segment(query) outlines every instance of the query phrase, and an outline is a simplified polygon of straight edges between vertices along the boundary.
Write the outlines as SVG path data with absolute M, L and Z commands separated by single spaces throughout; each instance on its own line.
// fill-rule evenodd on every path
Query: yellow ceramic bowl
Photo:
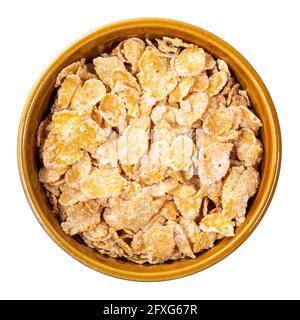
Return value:
M 21 180 L 29 203 L 40 224 L 55 242 L 70 255 L 89 267 L 106 274 L 125 279 L 147 281 L 153 281 L 173 279 L 192 274 L 205 269 L 219 261 L 235 250 L 252 232 L 261 220 L 267 209 L 273 196 L 279 175 L 281 156 L 281 142 L 280 129 L 275 109 L 270 96 L 262 81 L 251 65 L 247 62 L 243 56 L 228 44 L 214 35 L 198 27 L 182 22 L 164 19 L 142 18 L 117 22 L 100 28 L 84 36 L 72 44 L 56 57 L 43 73 L 34 86 L 28 98 L 20 121 L 18 141 L 18 161 Z M 38 179 L 39 161 L 35 144 L 38 125 L 49 111 L 49 100 L 52 95 L 56 76 L 61 69 L 72 62 L 84 57 L 90 59 L 97 56 L 104 51 L 110 50 L 115 44 L 124 39 L 132 36 L 143 37 L 159 37 L 163 36 L 178 37 L 186 41 L 197 44 L 215 56 L 225 60 L 242 86 L 247 90 L 256 112 L 264 124 L 261 133 L 265 151 L 261 171 L 261 181 L 259 189 L 249 208 L 246 221 L 243 225 L 237 228 L 235 237 L 222 240 L 213 248 L 193 259 L 153 266 L 147 265 L 141 266 L 128 262 L 118 261 L 102 255 L 89 248 L 75 237 L 71 237 L 64 233 L 60 226 L 60 222 L 51 211 L 51 207 L 44 190 Z

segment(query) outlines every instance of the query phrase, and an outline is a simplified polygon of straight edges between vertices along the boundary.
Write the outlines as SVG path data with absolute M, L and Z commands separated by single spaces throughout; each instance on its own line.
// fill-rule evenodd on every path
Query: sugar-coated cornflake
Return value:
M 202 217 L 205 217 L 208 213 L 209 209 L 208 207 L 209 203 L 209 199 L 208 197 L 204 197 L 202 203 L 201 211 Z
M 127 179 L 127 180 L 131 180 L 133 176 L 133 165 L 129 165 L 120 163 L 120 167 L 122 170 L 124 174 Z
M 134 234 L 133 238 L 130 244 L 131 247 L 135 253 L 135 254 L 140 255 L 145 253 L 145 246 L 143 237 L 144 235 L 144 229 L 146 228 L 143 228 L 143 229 Z M 145 259 L 145 262 L 147 262 L 147 259 Z
M 144 129 L 140 128 L 136 128 L 132 126 L 128 126 L 118 140 L 119 159 L 121 163 L 126 164 L 134 164 L 139 162 L 140 158 L 145 154 L 148 149 L 148 135 Z
M 97 150 L 96 153 L 96 160 L 97 158 L 99 164 L 102 165 L 109 165 L 116 166 L 118 162 L 118 135 L 113 131 L 114 134 L 111 134 L 107 141 L 100 145 Z
M 179 50 L 180 52 L 179 48 L 175 49 L 177 51 L 175 52 L 164 52 L 164 51 L 159 49 L 157 45 L 156 47 L 156 41 L 158 45 L 157 38 L 155 42 L 154 43 L 154 40 L 150 40 L 148 37 L 145 41 L 148 46 L 145 48 L 148 50 L 153 50 L 157 56 L 164 58 L 171 59 L 178 54 Z M 171 61 L 171 64 L 173 64 L 173 61 Z
M 89 199 L 116 197 L 121 193 L 123 187 L 125 187 L 127 183 L 127 180 L 123 178 L 115 168 L 107 168 L 103 167 L 103 168 L 96 169 L 88 176 L 86 178 L 81 184 L 82 193 Z
M 228 79 L 227 73 L 223 71 L 219 71 L 211 76 L 209 79 L 209 83 L 208 92 L 209 96 L 214 96 L 218 94 L 223 88 L 226 84 Z
M 65 173 L 66 169 L 65 168 L 61 169 L 47 169 L 46 167 L 42 167 L 39 171 L 39 178 L 40 182 L 45 183 L 53 183 L 59 180 L 61 176 Z
M 163 150 L 162 148 L 166 146 L 169 146 L 176 136 L 176 132 L 170 126 L 164 127 L 166 126 L 153 126 L 152 133 L 152 142 L 150 150 L 150 156 L 151 154 L 152 148 L 156 150 L 159 149 Z M 157 145 L 160 144 L 161 146 Z M 166 150 L 166 148 L 163 149 Z
M 102 143 L 108 138 L 106 134 L 93 119 L 82 113 L 78 110 L 64 110 L 59 112 L 54 113 L 52 117 L 52 123 L 50 124 L 52 132 L 56 134 L 58 139 L 60 143 L 63 143 L 73 147 L 74 148 L 79 148 L 84 149 L 88 151 L 96 147 Z
M 80 85 L 81 84 L 81 80 L 79 76 L 77 75 L 70 75 L 65 78 L 58 91 L 57 96 L 57 106 L 56 110 L 58 111 L 61 110 L 66 109 L 68 108 L 75 93 L 77 89 Z
M 188 181 L 192 179 L 195 173 L 195 168 L 192 162 L 190 163 L 188 163 L 190 164 L 183 169 L 185 170 L 182 170 L 182 174 L 185 179 L 186 180 Z
M 178 75 L 183 76 L 196 76 L 200 75 L 205 68 L 205 53 L 203 49 L 201 48 L 193 47 L 195 48 L 187 48 L 185 49 L 175 58 L 174 67 Z
M 176 75 L 172 71 L 170 67 L 170 63 L 169 59 L 164 57 L 158 56 L 154 50 L 150 49 L 151 50 L 145 50 L 139 62 L 139 72 L 137 76 L 141 84 L 145 91 L 158 100 L 164 99 L 176 86 L 178 81 Z
M 84 82 L 91 79 L 98 79 L 98 78 L 95 72 L 94 67 L 92 63 L 88 63 L 86 64 L 82 64 L 78 69 L 76 72 L 76 73 L 81 79 Z
M 239 131 L 234 129 L 232 129 L 220 135 L 216 136 L 216 141 L 221 142 L 234 142 L 238 139 L 239 135 Z
M 164 178 L 164 170 L 160 164 L 153 163 L 148 161 L 148 162 L 143 163 L 142 162 L 140 167 L 139 168 L 139 181 L 145 185 L 152 185 L 158 183 L 160 183 Z
M 114 240 L 115 240 L 117 245 L 124 251 L 125 256 L 131 256 L 133 255 L 133 251 L 131 247 L 117 234 L 117 232 L 113 231 L 111 231 L 112 236 Z
M 156 40 L 158 44 L 158 48 L 161 52 L 168 53 L 178 53 L 180 47 L 185 48 L 194 47 L 194 45 L 192 44 L 183 42 L 181 39 L 175 38 L 164 37 L 161 39 L 156 39 Z
M 221 71 L 225 72 L 229 78 L 231 75 L 231 74 L 229 70 L 228 64 L 223 60 L 222 59 L 218 59 L 217 62 L 218 70 Z
M 239 125 L 243 128 L 248 128 L 252 130 L 253 130 L 256 134 L 258 130 L 262 125 L 262 123 L 260 119 L 251 111 L 245 106 L 239 106 L 238 108 L 240 111 L 239 119 L 240 121 Z
M 172 44 L 167 42 L 162 39 L 156 39 L 158 50 L 163 53 L 171 55 L 174 54 L 174 55 L 179 53 L 180 49 L 180 48 L 175 46 Z
M 73 206 L 71 206 L 66 209 L 66 213 L 67 217 L 66 221 L 61 224 L 64 231 L 70 235 L 74 235 L 80 232 L 84 232 L 89 230 L 97 226 L 100 222 L 100 207 L 99 203 L 95 200 L 90 200 L 85 202 L 81 202 Z
M 166 218 L 167 220 L 176 221 L 176 220 L 180 213 L 179 212 L 176 206 L 173 201 L 166 201 L 160 211 L 160 214 Z
M 192 241 L 193 243 L 193 249 L 194 253 L 198 253 L 198 252 L 212 248 L 217 237 L 217 234 L 214 232 L 204 232 L 202 231 L 193 237 Z
M 195 78 L 193 77 L 183 77 L 174 90 L 169 94 L 169 97 L 168 101 L 171 105 L 172 104 L 179 102 L 184 98 L 185 98 L 190 91 L 193 86 L 195 82 Z
M 57 136 L 53 134 L 49 134 L 42 149 L 42 157 L 44 165 L 47 169 L 58 170 L 67 168 L 67 166 L 72 164 L 82 157 L 83 151 L 77 148 L 74 148 L 71 144 L 66 144 L 60 141 Z
M 102 82 L 103 81 L 101 81 L 97 79 L 88 79 L 81 87 L 77 87 L 71 102 L 70 109 L 77 109 L 89 112 L 91 112 L 93 107 L 94 106 L 99 102 L 102 100 L 106 93 L 106 88 Z
M 41 149 L 39 151 L 42 149 L 46 138 L 49 132 L 47 128 L 48 128 L 48 126 L 51 122 L 51 114 L 49 114 L 39 125 L 37 132 L 36 142 L 36 146 Z
M 95 69 L 95 70 L 98 75 L 100 79 L 105 85 L 110 86 L 112 73 L 114 70 L 119 69 L 125 71 L 126 71 L 126 69 L 123 63 L 118 57 L 114 56 L 108 56 L 106 57 L 99 57 L 94 59 L 93 62 Z
M 125 256 L 124 250 L 117 244 L 116 240 L 112 237 L 104 241 L 92 241 L 94 242 L 88 241 L 84 236 L 83 238 L 84 240 L 87 245 L 97 250 L 100 254 L 109 256 L 109 257 L 113 258 L 117 258 Z
M 191 92 L 204 92 L 208 89 L 209 85 L 209 79 L 206 72 L 202 72 L 199 76 L 194 77 L 194 83 L 192 87 L 191 88 Z
M 103 123 L 104 125 L 104 120 L 100 112 L 100 111 L 97 106 L 94 106 L 91 113 L 91 118 L 101 127 Z
M 183 255 L 185 257 L 195 258 L 195 256 L 188 239 L 182 228 L 181 228 L 179 224 L 178 224 L 173 221 L 168 221 L 167 225 L 173 226 L 174 228 L 174 240 L 176 245 L 179 250 Z
M 216 62 L 212 55 L 206 52 L 205 53 L 205 70 L 213 70 L 216 66 Z
M 64 186 L 63 190 L 58 200 L 61 205 L 65 206 L 69 206 L 77 203 L 81 201 L 85 201 L 89 199 L 83 194 L 81 190 L 75 189 L 70 187 L 66 185 L 67 186 Z
M 103 221 L 101 221 L 101 222 L 94 227 L 95 228 L 90 229 L 87 231 L 83 232 L 83 237 L 88 240 L 91 241 L 103 241 L 108 236 L 109 232 L 109 226 Z
M 228 218 L 228 217 L 221 213 L 211 213 L 207 215 L 201 220 L 201 221 L 199 226 L 202 231 L 207 232 L 214 232 L 223 236 L 228 237 L 233 237 L 234 235 L 234 227 L 235 223 Z
M 154 197 L 159 197 L 163 196 L 167 193 L 169 193 L 178 186 L 178 181 L 173 178 L 168 178 L 163 181 L 144 188 L 143 191 L 144 194 L 149 194 Z
M 68 169 L 65 175 L 65 181 L 67 185 L 71 188 L 78 189 L 80 188 L 80 184 L 86 176 L 88 176 L 91 170 L 92 165 L 91 163 L 91 159 L 88 153 L 85 152 L 81 158 L 76 162 L 72 165 L 72 167 Z
M 195 221 L 191 219 L 186 219 L 188 218 L 181 217 L 179 221 L 179 224 L 185 233 L 190 242 L 191 243 L 192 243 L 194 238 L 200 231 L 199 227 Z
M 150 145 L 149 156 L 149 160 L 151 163 L 152 164 L 157 166 L 162 167 L 163 157 L 164 155 L 167 151 L 171 142 L 163 139 L 161 140 L 157 140 Z
M 64 179 L 61 179 L 53 183 L 43 183 L 44 188 L 46 189 L 46 193 L 48 193 L 48 192 L 52 194 L 56 197 L 58 198 L 61 194 L 64 184 Z
M 199 150 L 198 163 L 198 173 L 200 180 L 201 184 L 206 185 L 220 181 L 226 174 L 228 170 L 230 165 L 230 161 L 229 157 L 233 147 L 233 143 L 227 143 L 213 142 L 208 144 L 204 144 Z
M 85 63 L 84 59 L 80 60 L 82 61 L 77 61 L 72 63 L 61 70 L 58 75 L 56 80 L 55 87 L 60 87 L 64 79 L 68 76 L 76 74 L 79 68 Z
M 208 105 L 208 98 L 207 94 L 203 92 L 198 92 L 200 93 L 193 93 L 190 95 L 185 99 L 180 102 L 180 108 L 176 116 L 176 120 L 179 125 L 184 126 L 189 126 L 201 118 L 204 113 L 205 112 Z
M 175 248 L 174 231 L 174 227 L 170 225 L 166 226 L 154 225 L 144 235 L 145 250 L 149 263 L 153 264 L 154 263 L 161 263 L 167 260 L 171 257 L 174 252 Z
M 231 109 L 224 108 L 220 108 L 220 109 L 210 113 L 206 118 L 203 124 L 204 131 L 209 134 L 212 135 L 221 135 L 226 133 L 229 132 L 233 125 L 234 121 L 234 114 Z
M 239 136 L 236 143 L 236 152 L 239 159 L 239 160 L 243 161 L 246 167 L 250 167 L 255 166 L 261 161 L 263 153 L 262 143 L 257 139 L 254 133 L 251 129 L 244 128 L 240 132 Z
M 246 169 L 242 166 L 236 167 L 232 167 L 231 172 L 225 180 L 222 193 L 222 203 L 223 211 L 224 215 L 232 219 L 236 218 L 237 224 L 240 224 L 244 222 L 247 205 L 249 198 L 253 196 L 258 188 L 259 180 L 259 174 L 255 169 L 251 167 Z
M 202 196 L 202 191 L 200 188 L 198 191 L 193 187 L 189 185 L 182 185 L 172 191 L 174 202 L 181 214 L 184 218 L 193 220 L 197 218 L 199 216 L 199 212 L 202 201 L 203 195 Z
M 100 103 L 99 108 L 99 112 L 104 119 L 113 127 L 117 127 L 125 116 L 126 116 L 126 112 L 125 108 L 121 102 L 120 98 L 117 94 L 113 93 L 109 93 L 104 96 L 104 97 Z
M 139 99 L 139 102 L 138 102 L 141 116 L 150 116 L 152 109 L 152 108 L 155 104 L 157 100 L 156 98 L 152 97 L 147 91 L 143 92 Z
M 115 88 L 118 84 L 121 89 L 121 85 L 126 86 L 130 88 L 134 89 L 139 92 L 140 91 L 140 87 L 138 83 L 136 78 L 129 72 L 124 70 L 119 69 L 115 69 L 114 71 L 113 69 L 111 76 L 111 80 L 110 87 L 114 89 L 113 90 L 118 92 L 119 91 Z
M 142 190 L 142 188 L 140 184 L 134 181 L 132 182 L 127 182 L 129 183 L 125 186 L 123 191 L 120 196 L 123 200 L 128 200 L 135 196 L 135 195 L 140 193 Z
M 92 60 L 81 59 L 70 64 L 59 72 L 55 84 L 54 101 L 46 118 L 40 122 L 37 132 L 36 144 L 42 164 L 38 175 L 55 214 L 60 218 L 62 229 L 71 236 L 78 234 L 89 247 L 114 259 L 122 258 L 137 264 L 159 264 L 167 261 L 194 258 L 212 247 L 224 237 L 233 237 L 236 228 L 246 220 L 248 200 L 257 192 L 259 184 L 258 167 L 263 157 L 263 146 L 258 132 L 263 123 L 254 112 L 247 93 L 236 80 L 227 63 L 196 45 L 177 38 L 164 37 L 156 39 L 143 39 L 132 37 L 117 43 L 115 47 Z
M 132 71 L 133 73 L 137 72 L 138 68 L 138 64 L 141 57 L 145 49 L 145 45 L 144 41 L 138 38 L 131 38 L 129 39 L 124 41 L 123 46 L 123 54 L 126 60 L 129 64 L 131 64 Z
M 180 135 L 173 139 L 173 140 L 170 146 L 165 152 L 162 157 L 162 161 L 163 165 L 172 169 L 175 171 L 180 171 L 187 167 L 191 162 L 191 158 L 195 147 L 193 142 L 191 138 L 185 135 Z
M 129 126 L 135 128 L 139 128 L 143 129 L 148 135 L 150 132 L 150 126 L 151 124 L 150 117 L 146 116 L 140 116 L 139 118 L 135 119 L 131 119 L 129 122 Z
M 210 200 L 212 200 L 217 207 L 221 204 L 221 197 L 222 193 L 223 185 L 222 181 L 219 181 L 217 182 L 202 186 L 203 192 Z
M 137 194 L 128 200 L 124 200 L 117 198 L 112 199 L 111 203 L 111 207 L 104 211 L 103 217 L 107 224 L 116 230 L 127 229 L 131 230 L 135 233 L 148 224 L 150 220 L 159 210 L 162 205 L 161 201 L 155 200 L 150 196 L 143 194 Z
M 247 107 L 251 105 L 251 103 L 246 91 L 244 90 L 240 90 L 240 85 L 241 84 L 237 83 L 230 87 L 227 98 L 227 105 L 230 106 L 247 106 Z
M 156 125 L 159 125 L 164 119 L 164 114 L 166 113 L 167 107 L 164 105 L 156 105 L 152 110 L 151 114 L 151 118 L 152 122 Z

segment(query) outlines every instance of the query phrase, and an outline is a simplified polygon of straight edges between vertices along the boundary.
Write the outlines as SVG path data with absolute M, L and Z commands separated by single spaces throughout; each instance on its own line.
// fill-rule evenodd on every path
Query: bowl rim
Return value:
M 282 153 L 282 149 L 281 130 L 276 110 L 271 97 L 265 85 L 259 75 L 248 61 L 234 48 L 225 41 L 208 31 L 197 26 L 177 20 L 161 18 L 138 18 L 122 20 L 105 25 L 94 30 L 82 36 L 73 42 L 59 53 L 48 65 L 43 71 L 34 84 L 25 103 L 19 123 L 17 142 L 17 157 L 19 173 L 20 178 L 25 195 L 33 213 L 43 228 L 56 244 L 60 246 L 65 252 L 83 264 L 99 272 L 121 279 L 139 281 L 158 281 L 169 280 L 179 278 L 193 274 L 212 266 L 234 252 L 252 233 L 260 222 L 267 210 L 274 195 L 278 181 L 280 172 Z M 271 119 L 275 128 L 273 133 L 275 141 L 275 159 L 273 176 L 271 184 L 269 187 L 269 192 L 260 211 L 257 211 L 243 232 L 233 238 L 230 244 L 218 251 L 207 259 L 191 266 L 183 267 L 165 273 L 161 271 L 140 273 L 131 271 L 129 272 L 100 263 L 96 264 L 94 260 L 76 249 L 62 238 L 58 236 L 50 222 L 42 218 L 37 208 L 38 204 L 36 200 L 32 198 L 32 194 L 28 187 L 25 176 L 26 169 L 24 155 L 25 149 L 24 136 L 28 127 L 27 117 L 32 108 L 35 97 L 41 85 L 55 64 L 68 55 L 77 46 L 88 42 L 99 34 L 108 30 L 118 29 L 135 24 L 151 26 L 156 26 L 159 22 L 160 27 L 167 26 L 177 26 L 194 32 L 203 33 L 210 36 L 210 42 L 222 44 L 222 51 L 226 50 L 237 57 L 238 60 L 249 73 L 260 89 L 260 94 L 264 96 L 267 105 L 271 114 Z

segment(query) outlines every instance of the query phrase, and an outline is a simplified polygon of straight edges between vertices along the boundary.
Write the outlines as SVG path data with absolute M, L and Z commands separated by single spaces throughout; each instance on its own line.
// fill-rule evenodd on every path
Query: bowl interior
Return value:
M 262 82 L 254 70 L 242 56 L 225 42 L 206 31 L 191 25 L 175 21 L 160 19 L 137 19 L 116 23 L 99 29 L 82 38 L 70 46 L 55 59 L 45 71 L 31 92 L 24 110 L 20 125 L 18 154 L 21 179 L 29 202 L 39 221 L 52 238 L 66 251 L 81 262 L 99 271 L 122 278 L 136 280 L 162 280 L 175 278 L 202 270 L 220 260 L 230 253 L 246 239 L 256 226 L 265 212 L 273 194 L 276 185 L 279 169 L 281 151 L 280 146 L 280 131 L 275 110 L 270 97 Z M 55 80 L 58 73 L 65 66 L 79 59 L 84 58 L 90 60 L 103 52 L 108 51 L 117 43 L 126 38 L 133 36 L 143 38 L 153 38 L 163 36 L 178 37 L 188 42 L 192 42 L 200 46 L 213 55 L 226 61 L 243 88 L 247 90 L 255 111 L 262 121 L 261 138 L 264 145 L 264 158 L 261 168 L 261 182 L 258 192 L 251 202 L 246 221 L 243 225 L 237 228 L 235 237 L 222 240 L 213 248 L 194 259 L 174 262 L 161 265 L 151 265 L 140 266 L 129 262 L 119 261 L 103 256 L 89 248 L 75 237 L 68 236 L 61 229 L 58 218 L 54 216 L 44 190 L 38 179 L 38 171 L 40 167 L 36 145 L 36 134 L 38 126 L 49 111 Z

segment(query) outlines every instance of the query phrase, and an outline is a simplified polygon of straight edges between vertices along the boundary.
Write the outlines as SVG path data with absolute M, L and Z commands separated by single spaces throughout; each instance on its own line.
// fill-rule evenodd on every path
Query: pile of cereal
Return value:
M 84 59 L 70 64 L 59 73 L 56 82 L 57 94 L 50 113 L 40 125 L 37 136 L 37 144 L 43 165 L 38 176 L 46 189 L 54 211 L 60 216 L 62 229 L 69 235 L 80 235 L 88 246 L 114 258 L 125 258 L 139 264 L 148 263 L 153 264 L 185 258 L 195 258 L 196 254 L 213 247 L 217 240 L 234 236 L 235 228 L 244 222 L 248 200 L 255 194 L 259 184 L 259 175 L 257 168 L 263 156 L 263 145 L 257 137 L 262 124 L 259 118 L 250 110 L 251 104 L 247 94 L 231 74 L 225 61 L 215 59 L 201 48 L 178 39 L 164 37 L 154 41 L 131 38 L 123 41 L 116 46 L 111 53 L 104 53 L 87 64 Z

